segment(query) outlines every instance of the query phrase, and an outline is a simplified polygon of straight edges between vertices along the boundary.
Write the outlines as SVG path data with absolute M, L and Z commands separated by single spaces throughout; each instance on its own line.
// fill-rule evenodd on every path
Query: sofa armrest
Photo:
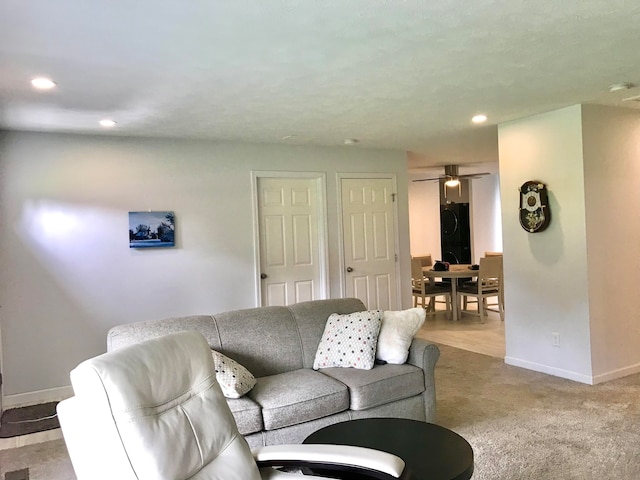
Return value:
M 410 346 L 407 363 L 424 369 L 425 370 L 434 370 L 438 359 L 439 359 L 440 353 L 438 346 L 425 340 L 418 338 L 414 338 Z
M 426 421 L 433 421 L 435 418 L 436 400 L 435 377 L 435 367 L 440 355 L 440 351 L 437 345 L 418 338 L 414 338 L 410 347 L 407 363 L 418 367 L 422 369 L 424 374 L 425 390 L 424 396 L 425 400 Z

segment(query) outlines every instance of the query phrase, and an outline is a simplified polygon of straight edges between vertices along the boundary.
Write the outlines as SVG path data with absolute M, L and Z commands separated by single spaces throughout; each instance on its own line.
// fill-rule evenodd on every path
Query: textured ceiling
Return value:
M 9 129 L 143 136 L 201 138 L 300 145 L 341 145 L 347 137 L 360 140 L 355 146 L 409 150 L 411 165 L 491 162 L 497 159 L 497 123 L 580 103 L 600 103 L 638 108 L 640 104 L 620 100 L 640 93 L 640 87 L 609 94 L 608 85 L 620 82 L 640 83 L 640 3 L 636 0 L 481 0 L 413 1 L 369 0 L 275 1 L 267 0 L 207 1 L 1 0 L 0 5 L 0 128 Z M 28 80 L 37 75 L 49 75 L 59 84 L 50 92 L 33 91 Z M 482 127 L 472 126 L 469 118 L 479 111 L 487 114 L 490 120 Z M 114 118 L 119 125 L 108 132 L 97 125 L 98 119 Z

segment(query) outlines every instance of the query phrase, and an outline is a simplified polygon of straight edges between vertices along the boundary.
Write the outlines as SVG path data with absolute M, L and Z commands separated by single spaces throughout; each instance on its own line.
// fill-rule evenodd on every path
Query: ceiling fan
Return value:
M 414 179 L 413 182 L 430 181 L 438 181 L 442 179 L 445 180 L 445 185 L 449 187 L 454 187 L 459 185 L 461 179 L 470 179 L 479 178 L 485 175 L 489 175 L 491 173 L 487 172 L 459 175 L 459 165 L 445 165 L 445 174 L 438 177 L 421 179 Z

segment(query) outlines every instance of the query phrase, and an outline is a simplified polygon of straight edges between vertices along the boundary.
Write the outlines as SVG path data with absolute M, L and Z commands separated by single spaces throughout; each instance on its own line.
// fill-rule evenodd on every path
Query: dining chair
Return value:
M 421 260 L 418 258 L 411 258 L 412 285 L 412 291 L 414 302 L 414 307 L 421 306 L 426 310 L 427 314 L 431 314 L 435 315 L 436 311 L 435 306 L 435 301 L 436 297 L 445 297 L 444 302 L 447 316 L 449 316 L 451 308 L 451 290 L 449 285 L 437 285 L 433 284 L 424 277 Z M 429 303 L 427 303 L 427 298 L 429 298 Z
M 420 260 L 422 268 L 432 267 L 434 263 L 433 264 L 433 259 L 432 254 L 429 253 L 427 254 L 418 255 L 411 257 Z M 447 290 L 450 290 L 450 279 L 445 279 L 445 281 L 431 281 L 431 284 L 443 287 Z M 431 310 L 435 309 L 435 303 L 447 303 L 447 300 L 437 300 L 437 296 L 430 301 L 430 308 Z
M 499 251 L 485 251 L 485 257 L 490 257 L 497 256 L 501 257 L 503 256 L 503 252 Z M 502 307 L 504 310 L 503 297 L 504 296 L 502 296 L 498 298 L 497 302 L 502 303 Z M 487 306 L 492 307 L 498 307 L 498 303 L 489 303 L 485 305 Z
M 412 256 L 412 258 L 420 260 L 422 268 L 423 267 L 428 267 L 433 265 L 432 255 L 430 253 L 428 254 L 424 254 L 420 255 Z
M 502 256 L 488 256 L 480 259 L 477 281 L 465 282 L 458 290 L 457 295 L 463 298 L 463 306 L 461 312 L 471 313 L 479 316 L 481 322 L 484 322 L 484 317 L 488 311 L 494 311 L 500 314 L 501 321 L 504 320 L 503 280 Z M 477 313 L 468 309 L 468 297 L 475 297 L 477 304 Z M 488 304 L 487 299 L 492 297 L 497 297 L 497 304 Z M 493 306 L 497 307 L 497 309 L 489 308 Z

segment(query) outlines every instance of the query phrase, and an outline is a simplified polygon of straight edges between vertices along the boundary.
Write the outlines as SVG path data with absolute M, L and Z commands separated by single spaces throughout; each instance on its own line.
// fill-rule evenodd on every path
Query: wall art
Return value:
M 541 232 L 546 229 L 549 224 L 551 218 L 546 187 L 543 183 L 536 181 L 527 181 L 519 188 L 520 194 L 520 206 L 519 213 L 520 223 L 523 229 L 531 233 Z
M 149 211 L 141 212 L 129 212 L 129 244 L 130 248 L 144 248 L 175 247 L 175 216 L 173 211 Z

